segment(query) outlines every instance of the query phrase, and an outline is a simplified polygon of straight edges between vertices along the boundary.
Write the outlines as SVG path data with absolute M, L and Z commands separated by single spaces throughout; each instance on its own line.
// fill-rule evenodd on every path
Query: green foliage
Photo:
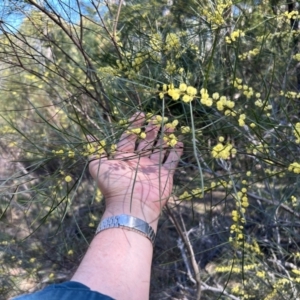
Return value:
M 196 298 L 196 291 L 202 290 L 202 299 L 299 299 L 300 270 L 299 227 L 300 121 L 299 117 L 300 79 L 299 6 L 296 2 L 274 1 L 127 1 L 123 4 L 82 1 L 69 8 L 65 2 L 27 0 L 23 7 L 10 0 L 10 11 L 18 10 L 25 17 L 19 29 L 12 29 L 4 20 L 0 25 L 0 49 L 1 85 L 0 96 L 1 198 L 0 215 L 1 293 L 6 296 L 21 293 L 47 283 L 67 279 L 83 254 L 103 209 L 100 195 L 87 173 L 88 156 L 96 151 L 104 151 L 110 156 L 131 115 L 138 110 L 161 117 L 157 120 L 175 128 L 174 134 L 165 138 L 171 148 L 179 139 L 184 142 L 185 152 L 175 177 L 174 201 L 169 204 L 168 213 L 183 220 L 193 252 L 186 256 L 187 243 L 168 229 L 162 228 L 161 233 L 165 238 L 158 237 L 157 249 L 164 249 L 163 254 L 156 252 L 154 261 L 152 299 L 165 299 L 163 295 L 178 297 L 183 294 L 190 299 Z M 200 266 L 201 283 L 196 280 L 197 270 L 192 268 L 191 254 Z M 99 143 L 98 150 L 88 144 L 86 135 L 92 135 Z M 142 138 L 143 129 L 136 132 Z

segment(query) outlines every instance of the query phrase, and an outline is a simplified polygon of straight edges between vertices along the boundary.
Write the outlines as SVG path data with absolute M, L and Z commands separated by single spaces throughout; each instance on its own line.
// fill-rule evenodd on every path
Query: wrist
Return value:
M 119 215 L 113 216 L 106 218 L 100 222 L 98 226 L 95 234 L 97 235 L 99 233 L 112 228 L 121 228 L 138 233 L 142 235 L 150 240 L 153 246 L 154 246 L 155 238 L 155 233 L 153 228 L 146 222 L 138 218 L 126 214 L 123 214 Z
M 101 221 L 108 217 L 115 216 L 123 214 L 129 215 L 140 219 L 144 221 L 150 225 L 156 233 L 160 210 L 154 208 L 140 202 L 130 201 L 127 202 L 123 200 L 121 201 L 117 199 L 110 199 L 106 201 L 106 208 L 104 213 L 101 219 Z

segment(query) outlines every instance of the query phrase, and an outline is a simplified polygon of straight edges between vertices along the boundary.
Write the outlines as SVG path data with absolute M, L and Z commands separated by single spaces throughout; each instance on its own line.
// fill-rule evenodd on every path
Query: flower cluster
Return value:
M 245 114 L 241 114 L 239 117 L 238 122 L 240 127 L 241 125 L 241 127 L 244 126 L 245 126 L 245 122 L 246 116 Z
M 74 158 L 75 156 L 75 151 L 70 149 L 60 149 L 58 150 L 52 150 L 52 153 L 59 156 L 64 156 L 65 154 L 70 158 Z
M 165 126 L 166 129 L 175 129 L 178 124 L 179 123 L 177 119 L 174 120 L 170 123 L 166 123 Z
M 208 89 L 202 88 L 200 92 L 201 96 L 201 99 L 200 100 L 202 104 L 208 106 L 208 107 L 212 106 L 213 102 L 213 100 L 210 96 L 207 90 Z
M 73 150 L 69 150 L 68 153 L 68 157 L 73 158 L 75 157 L 75 152 Z
M 201 198 L 203 194 L 203 192 L 201 188 L 194 188 L 196 189 L 192 189 L 191 194 L 195 197 Z
M 241 60 L 246 60 L 247 58 L 250 59 L 252 57 L 256 56 L 260 53 L 260 49 L 256 48 L 255 48 L 251 50 L 249 50 L 249 51 L 242 54 L 238 55 L 238 58 Z
M 210 189 L 205 187 L 203 191 L 201 188 L 194 188 L 196 189 L 192 189 L 191 192 L 184 191 L 178 198 L 180 199 L 178 200 L 192 200 L 194 198 L 202 198 L 204 192 Z
M 247 193 L 247 190 L 244 186 L 237 194 L 237 196 L 239 197 L 241 208 L 241 210 L 244 214 L 245 212 L 245 210 L 249 205 Z
M 212 24 L 212 28 L 215 29 L 224 24 L 225 24 L 225 21 L 223 17 L 224 12 L 232 5 L 232 1 L 224 0 L 217 0 L 216 2 L 216 6 L 214 7 L 209 8 L 208 6 L 201 11 L 202 13 L 205 17 L 207 21 L 208 22 Z
M 289 38 L 294 36 L 298 36 L 299 34 L 298 30 L 291 30 L 290 28 L 287 30 L 281 30 L 277 32 L 273 33 L 268 33 L 267 37 L 266 35 L 257 36 L 256 39 L 257 42 L 260 43 L 266 39 L 271 40 L 274 38 L 276 38 L 281 37 L 281 38 L 285 37 Z
M 160 115 L 156 115 L 153 119 L 153 114 L 149 113 L 147 115 L 147 119 L 150 120 L 151 118 L 151 123 L 155 125 L 159 125 L 164 124 L 165 129 L 170 129 L 173 131 L 179 123 L 178 120 L 173 120 L 172 122 L 166 123 L 168 121 L 168 117 L 163 117 Z M 177 144 L 178 140 L 174 133 L 166 131 L 164 136 L 163 139 L 167 146 L 173 147 Z M 143 128 L 130 128 L 125 131 L 127 135 L 128 134 L 132 134 L 142 139 L 146 139 L 146 133 L 141 129 Z M 121 120 L 120 119 L 119 124 L 123 125 L 124 124 L 128 125 L 129 121 L 127 120 Z M 95 154 L 97 151 L 93 145 L 94 148 L 90 149 L 90 151 L 93 150 Z M 185 128 L 189 128 L 188 126 Z
M 225 146 L 223 143 L 220 142 L 212 148 L 211 154 L 213 158 L 228 159 L 229 159 L 231 154 L 236 154 L 236 149 L 229 143 L 228 142 Z
M 298 206 L 297 205 L 297 201 L 298 202 L 296 197 L 293 195 L 292 195 L 290 199 L 291 199 L 292 205 L 294 207 Z
M 139 70 L 144 62 L 145 60 L 149 58 L 148 54 L 143 53 L 139 52 L 138 52 L 132 62 L 132 67 L 133 67 L 137 70 Z
M 269 153 L 269 149 L 268 149 L 269 147 L 267 143 L 260 143 L 256 145 L 252 144 L 250 148 L 248 150 L 247 148 L 247 153 L 251 153 L 255 155 L 260 154 L 267 154 Z
M 298 61 L 300 61 L 300 53 L 298 53 L 294 55 L 293 58 L 294 59 Z
M 292 20 L 298 19 L 300 18 L 299 13 L 297 10 L 293 10 L 289 12 L 287 11 L 286 10 L 283 14 L 283 17 L 287 19 L 288 20 L 294 19 Z
M 100 202 L 102 200 L 103 196 L 100 190 L 101 189 L 96 189 L 96 191 L 95 198 L 94 198 L 96 202 Z
M 164 48 L 167 52 L 169 52 L 173 50 L 178 51 L 180 48 L 180 41 L 178 37 L 175 33 L 168 33 L 166 37 Z
M 159 115 L 158 114 L 154 120 L 152 120 L 152 124 L 162 124 L 167 122 L 168 121 L 168 117 L 163 117 Z M 147 116 L 148 118 L 148 113 Z
M 243 235 L 244 227 L 243 225 L 238 225 L 238 223 L 241 218 L 241 216 L 237 210 L 233 210 L 232 213 L 232 219 L 235 223 L 231 225 L 230 230 L 231 235 L 235 236 L 235 240 L 238 241 L 240 241 L 244 239 L 244 233 Z M 229 239 L 230 243 L 231 242 L 233 241 L 233 237 L 231 236 Z
M 74 252 L 71 248 L 67 253 L 67 255 L 71 256 L 72 254 L 73 256 Z
M 64 154 L 64 150 L 62 149 L 58 150 L 52 150 L 52 153 L 60 155 Z
M 235 205 L 236 209 L 232 211 L 232 217 L 233 223 L 230 228 L 230 233 L 231 235 L 229 239 L 230 242 L 234 242 L 234 246 L 239 246 L 244 243 L 244 226 L 246 221 L 244 216 L 249 205 L 247 193 L 247 190 L 244 186 L 235 196 Z M 244 181 L 242 182 L 246 183 L 248 182 Z
M 161 51 L 163 44 L 162 37 L 159 33 L 155 33 L 151 35 L 150 40 L 150 46 L 152 51 L 159 52 Z
M 235 78 L 232 82 L 233 86 L 239 90 L 243 92 L 241 93 L 248 99 L 249 99 L 254 96 L 255 96 L 256 100 L 254 101 L 254 105 L 258 107 L 263 107 L 263 109 L 266 113 L 265 116 L 270 117 L 271 115 L 269 111 L 272 110 L 272 104 L 266 104 L 266 101 L 261 100 L 261 93 L 257 92 L 255 94 L 255 92 L 251 86 L 250 88 L 247 84 L 243 84 L 243 80 L 239 78 Z M 244 114 L 240 114 L 238 122 L 239 122 L 239 126 L 244 126 L 245 124 L 246 115 Z M 235 116 L 236 112 L 227 110 L 226 112 L 225 110 L 225 115 L 230 115 Z M 252 128 L 256 127 L 256 123 L 251 123 L 250 126 Z
M 247 99 L 251 98 L 254 94 L 253 88 L 248 86 L 249 85 L 243 84 L 243 83 L 242 79 L 238 78 L 237 77 L 234 81 L 233 79 L 233 86 L 239 90 L 241 90 L 243 91 L 243 95 L 245 95 Z
M 167 146 L 173 147 L 177 144 L 178 140 L 176 136 L 173 133 L 171 134 L 168 135 L 168 134 L 163 137 L 163 139 Z
M 181 200 L 191 200 L 192 199 L 192 195 L 186 191 L 185 191 L 178 197 L 180 201 Z
M 189 126 L 181 126 L 181 133 L 184 134 L 189 133 L 191 130 Z
M 234 266 L 233 267 L 233 263 L 240 262 L 238 261 L 230 261 L 228 266 L 219 266 L 215 268 L 216 273 L 217 272 L 224 273 L 230 272 L 234 273 L 238 273 L 237 274 L 242 272 L 242 270 L 245 271 L 249 271 L 254 270 L 256 269 L 258 265 L 256 264 L 250 263 L 252 264 L 245 264 L 242 262 L 243 263 L 243 267 L 237 266 L 238 265 Z
M 117 68 L 121 71 L 130 79 L 135 77 L 137 72 L 140 71 L 145 61 L 149 59 L 150 57 L 149 53 L 145 52 L 138 52 L 134 54 L 125 52 L 122 52 L 123 59 L 121 60 L 116 60 Z
M 215 268 L 215 271 L 221 273 L 234 273 L 238 274 L 242 272 L 242 268 L 237 266 L 220 266 Z
M 263 252 L 261 250 L 259 245 L 256 240 L 253 240 L 252 243 L 244 242 L 244 245 L 243 245 L 245 249 L 247 249 L 252 253 L 256 253 L 258 255 L 263 255 Z
M 184 83 L 180 83 L 179 87 L 175 87 L 173 83 L 168 85 L 164 84 L 162 88 L 162 92 L 159 93 L 159 97 L 162 99 L 164 98 L 165 94 L 169 95 L 175 102 L 181 98 L 182 101 L 186 103 L 190 102 L 193 100 L 197 93 L 197 89 L 191 86 L 189 86 Z
M 106 146 L 106 142 L 105 140 L 101 140 L 94 143 L 90 143 L 86 145 L 85 150 L 82 154 L 85 156 L 96 155 L 100 155 L 104 153 L 105 153 L 105 151 L 104 147 Z
M 177 67 L 174 61 L 170 60 L 167 60 L 166 66 L 165 69 L 167 73 L 171 74 L 175 74 L 177 69 Z
M 296 143 L 300 143 L 300 123 L 298 122 L 297 124 L 296 122 L 293 132 L 296 139 L 295 143 L 296 141 Z
M 226 96 L 219 96 L 219 93 L 213 93 L 212 97 L 214 100 L 218 100 L 216 102 L 216 106 L 219 111 L 223 111 L 226 108 L 230 108 L 230 109 L 234 108 L 235 104 L 235 102 L 230 100 L 228 100 Z
M 232 82 L 234 87 L 240 90 L 243 88 L 242 82 L 243 84 L 243 82 L 241 78 L 235 78 Z
M 141 128 L 132 128 L 134 129 L 130 129 L 126 130 L 126 133 L 129 134 L 134 134 L 138 136 L 139 138 L 144 139 L 146 138 L 146 133 L 144 132 L 142 132 Z
M 297 173 L 295 174 L 300 174 L 300 163 L 294 162 L 290 164 L 288 168 L 289 171 L 292 172 Z
M 285 96 L 287 98 L 291 99 L 295 99 L 300 98 L 300 93 L 297 93 L 293 91 L 286 91 L 288 92 L 281 91 L 280 94 L 281 96 Z
M 260 93 L 256 93 L 256 97 L 259 98 L 253 103 L 258 107 L 262 107 L 264 104 L 262 100 L 261 98 L 260 100 Z
M 265 297 L 264 300 L 271 300 L 276 299 L 276 295 L 279 294 L 281 295 L 281 293 L 285 285 L 290 285 L 291 282 L 290 279 L 285 278 L 281 278 L 273 285 L 273 289 L 272 292 Z
M 262 270 L 263 271 L 258 271 L 256 272 L 256 276 L 260 278 L 265 278 L 266 274 L 266 272 Z
M 245 95 L 247 99 L 251 98 L 254 94 L 253 88 L 246 85 L 243 85 L 243 95 Z
M 65 181 L 68 183 L 72 181 L 72 177 L 69 175 L 68 174 L 65 178 Z
M 229 35 L 231 36 L 226 36 L 225 39 L 226 43 L 231 44 L 231 43 L 236 41 L 238 38 L 246 36 L 245 35 L 245 34 L 241 29 L 240 31 L 239 29 L 234 31 Z

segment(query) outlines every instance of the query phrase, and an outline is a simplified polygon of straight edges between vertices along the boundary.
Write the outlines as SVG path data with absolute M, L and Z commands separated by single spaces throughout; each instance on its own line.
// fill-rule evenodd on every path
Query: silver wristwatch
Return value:
M 102 231 L 111 228 L 118 228 L 118 227 L 122 228 L 139 233 L 146 237 L 152 242 L 152 243 L 154 247 L 155 237 L 155 233 L 152 227 L 146 222 L 138 218 L 129 215 L 123 214 L 115 216 L 113 216 L 105 219 L 100 222 L 98 226 L 95 234 L 97 234 Z

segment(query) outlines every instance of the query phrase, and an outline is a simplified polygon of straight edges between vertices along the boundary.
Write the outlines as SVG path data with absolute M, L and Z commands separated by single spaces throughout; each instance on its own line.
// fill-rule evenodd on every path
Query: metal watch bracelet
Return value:
M 97 234 L 102 231 L 111 228 L 122 228 L 127 229 L 127 230 L 136 232 L 148 238 L 154 246 L 155 238 L 155 233 L 152 227 L 146 222 L 138 218 L 129 215 L 123 214 L 115 216 L 109 217 L 101 221 L 98 226 L 95 234 Z

